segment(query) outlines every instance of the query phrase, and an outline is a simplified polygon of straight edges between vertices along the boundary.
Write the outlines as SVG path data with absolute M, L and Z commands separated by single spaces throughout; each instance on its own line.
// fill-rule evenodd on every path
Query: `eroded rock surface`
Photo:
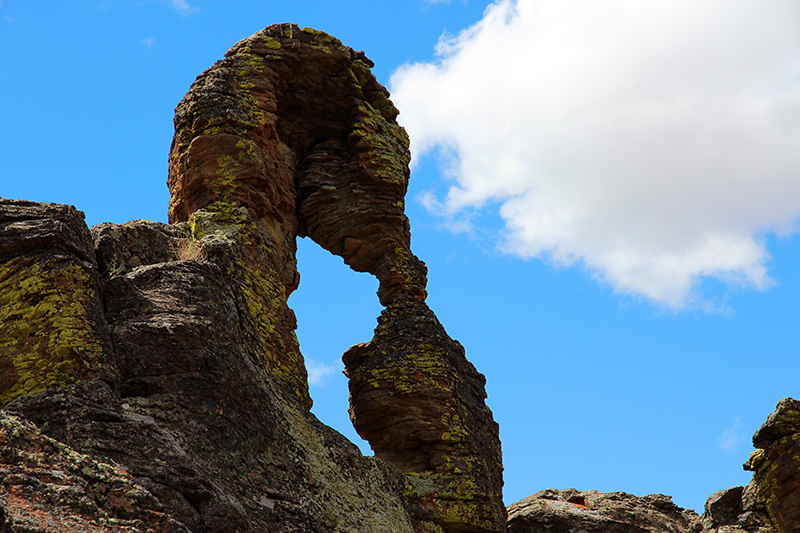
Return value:
M 404 473 L 410 485 L 407 497 L 418 516 L 448 531 L 501 531 L 505 524 L 499 433 L 485 402 L 484 379 L 465 358 L 463 348 L 450 338 L 425 304 L 426 267 L 410 250 L 410 227 L 403 211 L 410 161 L 407 136 L 395 119 L 398 112 L 370 71 L 372 62 L 327 34 L 287 24 L 272 26 L 234 45 L 224 58 L 199 77 L 176 110 L 175 133 L 170 158 L 170 222 L 187 222 L 202 250 L 222 266 L 229 278 L 238 280 L 264 344 L 266 373 L 281 379 L 304 403 L 308 402 L 302 357 L 293 336 L 294 318 L 285 301 L 296 286 L 295 238 L 308 236 L 357 271 L 373 273 L 380 281 L 378 295 L 385 308 L 372 342 L 356 346 L 344 355 L 351 382 L 351 417 L 356 428 L 378 455 Z M 215 254 L 213 240 L 219 235 L 233 235 L 243 247 L 243 254 Z M 269 315 L 270 324 L 257 323 Z
M 601 493 L 597 491 L 588 491 L 547 489 L 509 506 L 508 533 L 571 533 L 577 531 L 588 533 L 695 533 L 700 531 L 699 516 L 691 510 L 685 510 L 674 504 L 669 496 L 653 495 L 639 497 L 623 492 Z
M 19 396 L 96 377 L 112 381 L 116 373 L 109 335 L 102 308 L 101 285 L 90 235 L 82 213 L 73 207 L 55 204 L 40 204 L 19 200 L 0 199 L 0 406 Z
M 189 228 L 139 221 L 121 225 L 103 224 L 92 229 L 95 244 L 104 257 L 94 275 L 103 280 L 102 305 L 118 373 L 111 383 L 92 378 L 16 398 L 3 409 L 34 424 L 63 451 L 63 464 L 35 464 L 38 482 L 14 476 L 0 484 L 0 516 L 5 516 L 1 531 L 22 532 L 40 513 L 49 512 L 36 531 L 171 531 L 214 532 L 300 532 L 415 531 L 415 523 L 404 497 L 407 485 L 402 475 L 379 459 L 363 457 L 354 445 L 316 420 L 290 388 L 267 372 L 259 337 L 252 334 L 253 319 L 240 280 L 226 272 L 229 262 L 239 260 L 243 246 L 232 234 L 217 234 L 206 248 L 212 260 L 183 259 Z M 101 497 L 76 491 L 96 478 L 66 478 L 61 489 L 58 471 L 82 471 L 84 457 L 113 469 L 129 485 L 118 483 L 128 513 L 89 503 L 85 514 L 70 518 L 69 509 Z M 15 437 L 2 445 L 10 473 L 30 475 L 21 461 L 30 454 L 29 442 Z M 94 524 L 101 519 L 114 526 L 104 530 Z M 39 205 L 41 215 L 52 207 Z
M 0 411 L 0 531 L 12 533 L 62 531 L 108 533 L 149 531 L 155 533 L 190 533 L 184 525 L 169 516 L 155 497 L 135 482 L 128 472 L 114 466 L 98 462 L 42 434 L 33 424 Z

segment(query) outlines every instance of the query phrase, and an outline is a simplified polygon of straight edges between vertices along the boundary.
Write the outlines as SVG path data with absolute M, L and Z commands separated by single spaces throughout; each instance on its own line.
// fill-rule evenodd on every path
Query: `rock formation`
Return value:
M 509 506 L 508 533 L 570 533 L 574 531 L 597 533 L 655 533 L 700 531 L 696 526 L 699 518 L 696 513 L 679 508 L 668 496 L 656 495 L 637 497 L 624 492 L 602 493 L 595 491 L 580 492 L 574 489 L 561 490 L 547 489 Z
M 0 388 L 9 427 L 24 428 L 28 437 L 15 447 L 53 438 L 68 456 L 82 454 L 129 485 L 119 489 L 147 495 L 119 510 L 94 493 L 86 495 L 88 521 L 139 520 L 142 528 L 206 531 L 347 531 L 491 532 L 505 529 L 499 432 L 485 403 L 484 380 L 425 304 L 426 268 L 410 251 L 410 228 L 403 208 L 409 173 L 408 139 L 394 119 L 398 113 L 370 71 L 371 61 L 324 33 L 291 25 L 272 26 L 236 44 L 223 59 L 199 76 L 177 108 L 168 175 L 170 225 L 142 221 L 85 228 L 80 211 L 64 206 L 5 200 L 0 205 L 0 295 L 3 299 Z M 359 271 L 372 273 L 380 280 L 379 299 L 385 307 L 373 341 L 356 345 L 344 355 L 351 382 L 351 417 L 357 430 L 370 442 L 378 458 L 364 458 L 351 443 L 313 418 L 305 368 L 294 332 L 297 323 L 286 301 L 299 282 L 295 259 L 296 237 L 309 237 Z M 17 487 L 0 496 L 9 530 L 22 530 L 39 500 Z M 85 486 L 87 479 L 69 478 L 67 485 Z M 151 527 L 148 516 L 162 521 Z M 9 508 L 10 501 L 29 503 Z
M 744 512 L 765 512 L 780 532 L 800 532 L 800 402 L 791 398 L 784 398 L 777 404 L 776 409 L 753 436 L 753 444 L 757 449 L 745 464 L 745 468 L 754 472 L 753 479 L 742 495 L 742 508 Z
M 450 338 L 425 304 L 426 268 L 410 251 L 410 225 L 403 212 L 410 160 L 407 135 L 395 120 L 398 112 L 370 71 L 371 61 L 322 32 L 278 24 L 235 44 L 223 59 L 199 77 L 176 110 L 175 135 L 170 156 L 170 222 L 188 222 L 203 251 L 219 264 L 209 243 L 219 233 L 235 233 L 245 250 L 241 261 L 227 262 L 226 275 L 239 281 L 255 318 L 274 322 L 253 324 L 264 342 L 267 372 L 283 381 L 307 405 L 309 401 L 302 359 L 293 335 L 294 317 L 285 302 L 298 283 L 294 253 L 296 236 L 309 237 L 357 271 L 373 273 L 380 281 L 378 295 L 385 308 L 372 342 L 354 347 L 344 356 L 350 381 L 352 421 L 360 435 L 369 441 L 376 454 L 406 474 L 412 488 L 410 499 L 423 517 L 449 530 L 499 531 L 506 519 L 501 497 L 502 477 L 499 432 L 485 403 L 484 377 L 466 360 L 462 346 Z

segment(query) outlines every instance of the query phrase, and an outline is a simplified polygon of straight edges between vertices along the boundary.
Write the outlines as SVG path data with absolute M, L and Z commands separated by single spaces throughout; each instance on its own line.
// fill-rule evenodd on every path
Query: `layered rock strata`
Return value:
M 170 222 L 187 222 L 204 253 L 213 254 L 211 243 L 216 235 L 231 234 L 244 245 L 241 260 L 227 263 L 226 274 L 241 283 L 263 344 L 266 372 L 284 382 L 304 403 L 309 404 L 302 358 L 293 335 L 294 317 L 285 302 L 298 283 L 294 254 L 296 237 L 309 237 L 357 271 L 373 273 L 380 281 L 378 295 L 385 308 L 372 342 L 352 348 L 344 357 L 351 380 L 351 414 L 355 427 L 379 456 L 407 475 L 407 499 L 420 517 L 448 531 L 502 531 L 506 517 L 501 497 L 502 473 L 498 428 L 485 404 L 484 379 L 464 357 L 464 349 L 449 337 L 425 304 L 426 268 L 410 250 L 410 229 L 404 210 L 410 159 L 407 136 L 395 119 L 398 112 L 371 73 L 372 62 L 329 35 L 290 24 L 270 27 L 234 45 L 221 60 L 199 77 L 176 110 L 175 133 L 170 156 Z

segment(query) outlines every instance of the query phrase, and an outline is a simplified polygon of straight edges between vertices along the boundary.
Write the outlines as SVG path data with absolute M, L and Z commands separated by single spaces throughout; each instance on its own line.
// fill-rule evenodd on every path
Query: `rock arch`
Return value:
M 357 271 L 373 273 L 380 281 L 378 296 L 384 308 L 373 341 L 352 346 L 343 356 L 350 383 L 352 421 L 360 435 L 369 441 L 376 454 L 406 474 L 408 501 L 419 517 L 449 531 L 502 531 L 506 513 L 501 499 L 502 471 L 498 428 L 486 406 L 483 377 L 466 359 L 461 345 L 450 338 L 426 304 L 426 267 L 410 250 L 410 227 L 403 208 L 409 175 L 408 137 L 395 120 L 398 112 L 370 71 L 371 61 L 327 34 L 289 24 L 270 26 L 233 46 L 220 61 L 199 76 L 175 111 L 175 132 L 169 160 L 170 223 L 189 222 L 194 238 L 213 261 L 216 256 L 224 268 L 242 287 L 260 343 L 264 370 L 284 383 L 306 407 L 311 407 L 306 374 L 294 331 L 297 322 L 286 301 L 299 282 L 295 257 L 297 236 L 308 236 Z M 229 254 L 214 254 L 219 241 L 232 236 L 241 244 L 241 253 L 232 261 Z

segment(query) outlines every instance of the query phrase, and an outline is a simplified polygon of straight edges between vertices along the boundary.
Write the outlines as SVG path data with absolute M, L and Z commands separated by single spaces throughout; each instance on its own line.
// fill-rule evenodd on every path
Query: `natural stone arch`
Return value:
M 200 75 L 176 110 L 169 169 L 170 223 L 189 222 L 194 237 L 209 257 L 219 263 L 243 293 L 260 350 L 251 356 L 271 375 L 288 387 L 307 408 L 311 406 L 304 364 L 294 332 L 297 321 L 285 302 L 298 283 L 295 254 L 297 236 L 308 236 L 357 271 L 373 273 L 380 281 L 378 296 L 385 307 L 372 341 L 353 346 L 343 357 L 350 382 L 351 418 L 358 433 L 370 443 L 376 455 L 406 474 L 408 503 L 419 519 L 433 522 L 446 531 L 502 531 L 506 520 L 502 498 L 502 469 L 498 428 L 485 404 L 484 377 L 466 360 L 462 346 L 450 338 L 425 303 L 426 268 L 410 251 L 410 227 L 403 208 L 409 175 L 408 137 L 395 120 L 398 112 L 370 71 L 371 61 L 325 33 L 286 24 L 272 26 L 234 45 L 222 60 Z M 242 250 L 235 254 L 214 252 L 233 237 Z

